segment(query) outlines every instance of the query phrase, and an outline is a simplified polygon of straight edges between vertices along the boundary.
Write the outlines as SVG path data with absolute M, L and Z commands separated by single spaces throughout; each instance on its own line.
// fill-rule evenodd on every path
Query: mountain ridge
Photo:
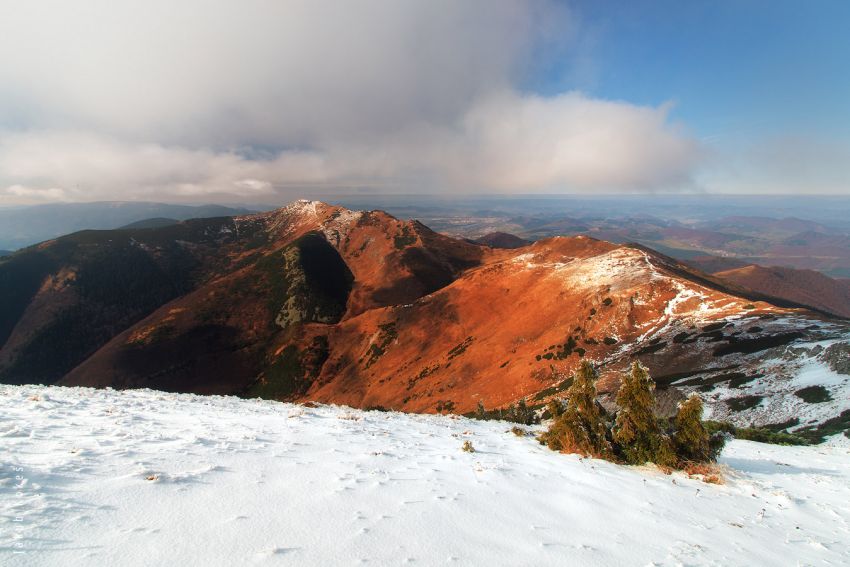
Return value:
M 608 403 L 624 368 L 635 359 L 647 364 L 674 398 L 702 387 L 710 408 L 733 419 L 773 423 L 788 412 L 753 406 L 736 416 L 725 400 L 752 390 L 767 401 L 785 399 L 800 365 L 780 358 L 787 348 L 804 349 L 804 359 L 828 363 L 814 346 L 843 338 L 843 324 L 789 303 L 784 307 L 643 247 L 610 243 L 585 236 L 546 238 L 516 249 L 493 248 L 436 233 L 417 221 L 401 221 L 381 211 L 355 211 L 315 201 L 299 201 L 267 213 L 189 221 L 154 229 L 81 232 L 37 245 L 0 262 L 0 289 L 27 276 L 30 283 L 17 290 L 24 312 L 0 312 L 0 381 L 42 381 L 38 363 L 49 352 L 60 362 L 49 368 L 51 381 L 66 385 L 105 386 L 323 401 L 363 407 L 377 406 L 417 412 L 470 412 L 481 402 L 488 408 L 507 407 L 523 398 L 536 407 L 563 390 L 566 378 L 584 356 L 595 360 L 601 369 L 600 390 Z M 835 415 L 846 409 L 843 402 L 827 406 Z M 84 320 L 87 332 L 67 341 Z M 819 411 L 815 421 L 832 417 Z

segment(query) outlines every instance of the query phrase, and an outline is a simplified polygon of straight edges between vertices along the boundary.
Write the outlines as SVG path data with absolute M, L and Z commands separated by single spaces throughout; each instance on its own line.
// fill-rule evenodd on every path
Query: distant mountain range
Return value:
M 623 370 L 635 359 L 644 362 L 653 373 L 666 412 L 689 391 L 701 391 L 714 417 L 781 428 L 805 426 L 813 439 L 841 426 L 850 391 L 847 380 L 832 378 L 850 372 L 850 330 L 845 322 L 805 308 L 800 302 L 741 285 L 733 275 L 712 276 L 643 246 L 611 243 L 586 236 L 545 238 L 518 248 L 496 248 L 440 234 L 416 221 L 403 221 L 381 211 L 356 211 L 315 201 L 300 201 L 269 213 L 189 220 L 161 227 L 77 232 L 24 250 L 0 260 L 0 382 L 30 382 L 239 395 L 288 400 L 310 400 L 420 412 L 471 412 L 481 403 L 488 409 L 505 408 L 522 400 L 535 408 L 567 389 L 570 373 L 585 356 L 600 365 L 602 398 L 609 404 Z M 803 387 L 818 387 L 818 397 L 794 393 Z
M 252 212 L 246 209 L 212 205 L 191 206 L 148 202 L 95 202 L 91 203 L 73 203 L 49 204 L 26 207 L 0 208 L 0 249 L 14 250 L 76 231 L 88 229 L 114 229 L 136 222 L 154 218 L 165 218 L 177 220 L 240 215 Z

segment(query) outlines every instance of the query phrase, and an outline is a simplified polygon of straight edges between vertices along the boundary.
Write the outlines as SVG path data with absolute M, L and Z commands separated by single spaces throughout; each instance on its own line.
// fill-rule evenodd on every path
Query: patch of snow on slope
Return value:
M 583 286 L 590 284 L 597 286 L 610 286 L 613 292 L 623 288 L 628 288 L 663 278 L 641 252 L 628 248 L 618 248 L 608 252 L 587 258 L 568 265 L 563 271 L 563 276 L 576 285 Z
M 31 386 L 0 386 L 0 510 L 0 563 L 10 566 L 145 565 L 397 565 L 401 563 L 475 565 L 729 565 L 850 564 L 850 450 L 845 446 L 791 448 L 733 440 L 722 458 L 731 468 L 726 485 L 716 486 L 647 468 L 631 468 L 551 452 L 530 437 L 516 438 L 505 422 L 481 422 L 460 418 L 359 411 L 331 406 L 307 407 L 267 401 L 171 394 L 146 390 L 123 391 Z M 462 441 L 470 440 L 477 452 L 461 452 Z
M 850 375 L 836 373 L 818 356 L 824 347 L 842 341 L 837 339 L 807 343 L 796 342 L 792 345 L 768 351 L 770 356 L 759 360 L 756 367 L 764 376 L 734 388 L 727 384 L 719 384 L 708 393 L 701 393 L 711 413 L 712 419 L 728 420 L 740 426 L 754 425 L 759 426 L 786 422 L 798 418 L 800 427 L 818 424 L 837 416 L 844 411 L 850 409 Z M 825 388 L 831 399 L 815 403 L 808 402 L 794 393 L 811 386 L 821 386 Z M 739 411 L 732 411 L 726 401 L 744 396 L 759 396 L 764 398 L 755 407 Z M 688 392 L 697 388 L 683 388 Z
M 679 282 L 674 282 L 678 290 L 677 295 L 670 300 L 665 307 L 664 314 L 668 319 L 672 319 L 678 315 L 677 310 L 683 305 L 690 301 L 695 299 L 700 301 L 700 309 L 704 305 L 707 298 L 706 294 L 698 291 L 690 287 L 685 286 Z
M 511 259 L 511 263 L 516 264 L 524 264 L 526 268 L 534 268 L 540 265 L 533 262 L 537 254 L 533 253 L 525 253 L 516 256 Z
M 324 235 L 327 241 L 337 247 L 347 238 L 351 230 L 362 217 L 363 213 L 359 211 L 354 211 L 347 209 L 341 209 L 338 213 L 320 225 L 319 229 Z
M 705 293 L 685 285 L 671 277 L 666 279 L 677 291 L 676 295 L 667 302 L 663 312 L 658 319 L 649 321 L 644 325 L 650 328 L 633 341 L 635 345 L 639 345 L 646 341 L 652 340 L 668 333 L 675 327 L 681 328 L 686 325 L 697 325 L 705 323 L 708 319 L 722 314 L 724 310 Z M 695 299 L 699 301 L 698 307 L 694 309 L 683 309 L 683 306 Z M 618 354 L 626 353 L 633 345 L 626 345 L 622 347 Z M 728 316 L 727 319 L 731 319 L 735 316 Z
M 320 201 L 301 199 L 295 201 L 283 208 L 288 213 L 296 215 L 308 215 L 314 217 L 318 216 L 318 207 L 323 204 Z

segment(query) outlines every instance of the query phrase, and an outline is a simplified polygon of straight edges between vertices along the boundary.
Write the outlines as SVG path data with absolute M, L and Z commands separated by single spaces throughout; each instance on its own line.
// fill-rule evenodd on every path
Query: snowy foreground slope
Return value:
M 116 391 L 31 386 L 0 386 L 0 565 L 398 565 L 850 565 L 850 451 L 846 444 L 792 449 L 735 440 L 724 453 L 728 484 L 717 486 L 645 468 L 628 468 L 551 452 L 529 437 L 519 438 L 508 432 L 508 424 L 446 417 L 357 411 L 328 405 L 314 408 L 271 402 L 138 391 Z M 466 438 L 474 444 L 475 454 L 460 451 Z

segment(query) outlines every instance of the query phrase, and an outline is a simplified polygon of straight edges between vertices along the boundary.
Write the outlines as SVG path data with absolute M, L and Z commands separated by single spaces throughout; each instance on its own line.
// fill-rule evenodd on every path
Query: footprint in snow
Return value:
M 262 551 L 255 554 L 255 560 L 263 560 L 269 557 L 287 555 L 296 551 L 299 548 L 274 547 L 267 550 Z

